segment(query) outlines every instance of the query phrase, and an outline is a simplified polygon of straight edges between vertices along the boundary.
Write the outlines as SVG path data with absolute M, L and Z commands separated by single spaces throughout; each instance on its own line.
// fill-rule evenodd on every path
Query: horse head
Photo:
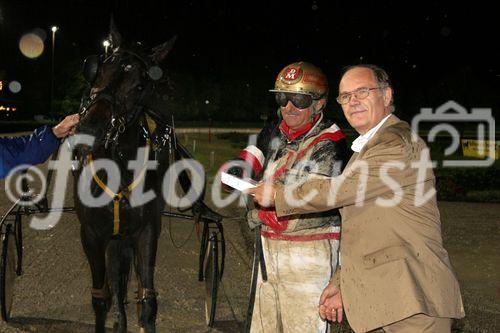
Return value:
M 106 149 L 111 145 L 117 144 L 119 138 L 127 129 L 136 124 L 140 116 L 148 111 L 148 104 L 154 93 L 155 86 L 165 79 L 160 65 L 171 49 L 175 41 L 175 37 L 168 41 L 149 50 L 139 42 L 128 44 L 123 43 L 120 34 L 112 22 L 109 37 L 111 53 L 102 55 L 93 55 L 86 58 L 84 63 L 83 74 L 90 86 L 89 92 L 82 100 L 80 111 L 81 120 L 77 128 L 77 133 L 92 135 L 95 139 L 93 147 L 80 148 L 91 152 L 98 147 L 102 147 Z

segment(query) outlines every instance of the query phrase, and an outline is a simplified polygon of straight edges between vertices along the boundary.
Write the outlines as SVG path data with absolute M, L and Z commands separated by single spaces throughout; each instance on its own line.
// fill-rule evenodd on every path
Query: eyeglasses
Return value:
M 358 99 L 364 99 L 368 97 L 371 90 L 385 89 L 388 86 L 379 86 L 381 87 L 370 88 L 366 87 L 362 87 L 355 90 L 351 92 L 348 92 L 340 94 L 336 99 L 338 103 L 342 105 L 350 102 L 352 95 L 353 95 Z
M 292 104 L 296 107 L 300 109 L 304 109 L 310 107 L 315 99 L 310 95 L 305 94 L 293 93 L 289 93 L 279 92 L 275 94 L 276 101 L 281 107 L 285 107 L 288 103 L 288 101 L 292 102 Z

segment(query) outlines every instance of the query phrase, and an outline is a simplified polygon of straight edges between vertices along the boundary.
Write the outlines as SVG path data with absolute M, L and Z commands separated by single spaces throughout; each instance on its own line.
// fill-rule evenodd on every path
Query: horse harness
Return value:
M 138 121 L 141 133 L 146 142 L 144 164 L 135 179 L 116 193 L 108 187 L 97 174 L 91 152 L 86 157 L 94 181 L 113 201 L 113 236 L 118 236 L 120 232 L 120 203 L 123 198 L 127 199 L 132 190 L 138 186 L 144 178 L 147 170 L 147 163 L 150 158 L 150 150 L 154 152 L 154 161 L 158 161 L 158 154 L 168 145 L 168 158 L 171 163 L 174 159 L 174 152 L 177 146 L 172 118 L 172 125 L 165 122 L 157 112 L 146 106 L 146 102 L 151 97 L 155 87 L 155 81 L 160 79 L 162 75 L 161 69 L 157 66 L 151 66 L 138 54 L 128 51 L 123 52 L 137 58 L 145 67 L 148 78 L 145 85 L 131 112 L 127 112 L 123 115 L 117 116 L 115 110 L 121 108 L 126 109 L 124 104 L 113 94 L 108 92 L 110 90 L 108 86 L 96 91 L 87 98 L 82 99 L 79 114 L 83 118 L 91 107 L 98 102 L 103 100 L 109 103 L 111 108 L 111 117 L 110 125 L 106 132 L 103 143 L 105 149 L 112 148 L 119 158 L 123 156 L 118 147 L 118 141 L 120 134 L 124 133 L 126 129 Z M 90 56 L 85 60 L 84 69 L 84 76 L 91 85 L 95 80 L 101 65 L 97 56 Z M 126 70 L 127 66 L 122 66 Z
M 120 230 L 120 203 L 122 198 L 127 198 L 129 193 L 131 193 L 133 189 L 139 185 L 144 178 L 147 168 L 146 169 L 147 163 L 149 159 L 150 143 L 148 141 L 145 151 L 144 164 L 139 174 L 127 187 L 116 193 L 109 188 L 98 176 L 94 166 L 92 155 L 90 153 L 87 157 L 88 163 L 92 172 L 92 176 L 97 185 L 109 196 L 113 199 L 113 236 L 119 235 Z

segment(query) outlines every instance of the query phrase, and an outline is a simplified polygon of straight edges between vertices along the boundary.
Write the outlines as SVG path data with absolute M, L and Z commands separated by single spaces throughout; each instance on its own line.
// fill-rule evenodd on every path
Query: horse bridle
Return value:
M 146 102 L 150 99 L 154 90 L 155 81 L 161 79 L 161 69 L 157 66 L 149 66 L 148 62 L 139 55 L 130 51 L 118 51 L 122 54 L 130 55 L 139 60 L 143 68 L 142 73 L 147 83 L 142 88 L 141 93 L 134 104 L 131 113 L 126 108 L 125 103 L 117 98 L 115 94 L 110 92 L 110 86 L 113 81 L 103 88 L 95 91 L 90 90 L 87 98 L 83 98 L 79 110 L 80 117 L 83 118 L 94 104 L 104 100 L 111 106 L 111 120 L 106 132 L 104 139 L 104 145 L 106 149 L 111 145 L 116 145 L 119 137 L 127 128 L 136 122 L 140 115 L 147 112 Z M 91 56 L 85 60 L 84 75 L 91 85 L 96 77 L 101 66 L 100 64 L 91 64 L 90 66 L 95 73 L 93 78 L 89 78 L 87 72 L 88 60 L 95 61 L 95 56 Z M 115 109 L 126 109 L 125 114 L 119 116 Z M 149 135 L 149 131 L 143 126 L 143 132 Z M 113 55 L 104 60 L 103 63 L 109 60 Z M 122 70 L 125 70 L 125 66 L 121 64 Z

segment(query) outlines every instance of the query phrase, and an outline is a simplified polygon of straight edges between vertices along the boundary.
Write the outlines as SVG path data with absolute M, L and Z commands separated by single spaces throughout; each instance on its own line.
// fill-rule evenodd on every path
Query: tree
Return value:
M 57 97 L 54 101 L 54 115 L 59 118 L 60 118 L 66 115 L 78 112 L 80 105 L 81 98 L 85 90 L 88 89 L 88 83 L 84 80 L 81 69 L 82 69 L 82 61 L 79 59 L 75 59 L 66 64 L 66 70 L 62 73 L 58 79 L 60 83 L 58 84 L 56 92 Z

